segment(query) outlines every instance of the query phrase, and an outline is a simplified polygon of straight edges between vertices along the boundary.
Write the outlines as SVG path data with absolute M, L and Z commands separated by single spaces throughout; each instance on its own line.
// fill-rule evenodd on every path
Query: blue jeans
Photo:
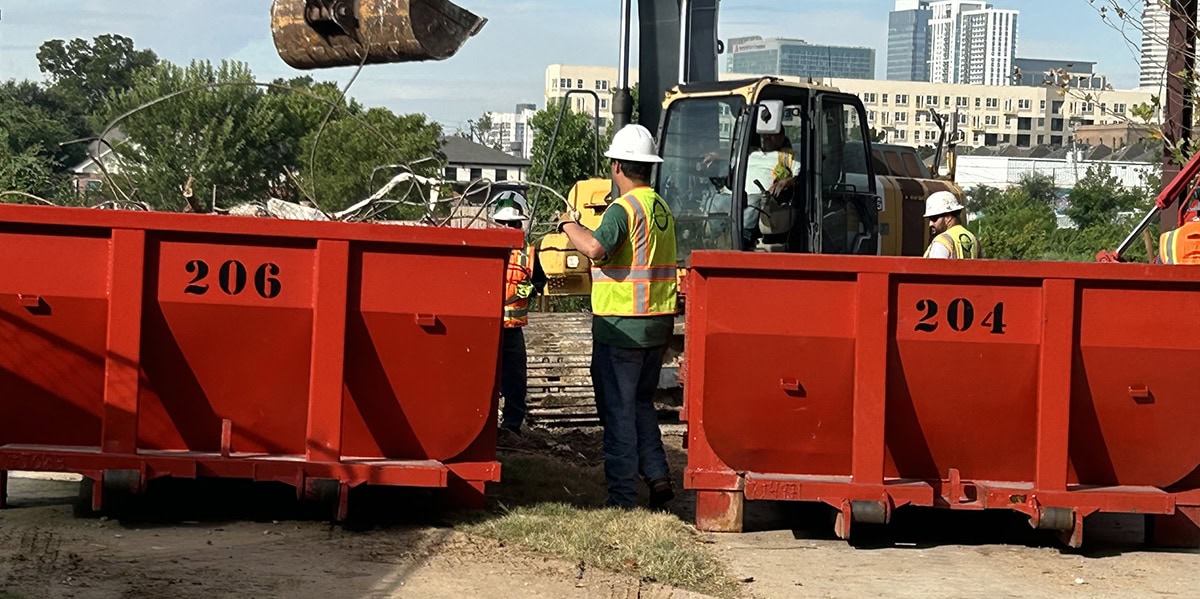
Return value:
M 527 412 L 526 400 L 527 384 L 527 360 L 525 340 L 522 327 L 503 329 L 501 373 L 501 392 L 505 400 L 502 415 L 502 426 L 519 432 Z
M 604 435 L 605 474 L 608 490 L 607 505 L 631 509 L 637 506 L 638 473 L 648 482 L 670 476 L 653 399 L 657 387 L 666 346 L 636 349 L 615 347 L 593 342 L 591 370 L 597 406 Z

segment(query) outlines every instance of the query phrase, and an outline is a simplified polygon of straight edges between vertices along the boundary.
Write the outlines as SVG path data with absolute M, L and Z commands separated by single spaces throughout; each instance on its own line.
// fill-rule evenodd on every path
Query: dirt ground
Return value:
M 276 509 L 280 495 L 266 493 L 244 503 L 228 501 L 196 511 L 208 502 L 190 487 L 162 492 L 153 501 L 167 508 L 136 523 L 74 516 L 72 509 L 80 486 L 74 481 L 13 478 L 10 485 L 11 510 L 0 511 L 0 599 L 116 598 L 317 597 L 377 598 L 432 597 L 696 598 L 695 594 L 617 574 L 598 571 L 458 532 L 444 523 L 422 517 L 420 504 L 392 503 L 387 508 L 414 518 L 380 523 L 356 531 L 318 521 L 294 519 Z M 1200 596 L 1200 552 L 1152 551 L 1140 546 L 1141 518 L 1123 518 L 1089 523 L 1089 546 L 1082 552 L 1063 551 L 1050 536 L 1031 531 L 1025 521 L 1002 514 L 898 513 L 888 535 L 875 544 L 853 546 L 834 538 L 823 508 L 777 504 L 748 504 L 746 534 L 704 536 L 750 597 L 1014 597 L 1035 598 Z M 599 445 L 594 435 L 573 432 L 552 450 L 563 458 L 594 463 Z M 677 429 L 669 429 L 667 440 L 674 473 L 680 480 L 684 461 Z M 692 496 L 682 492 L 674 506 L 680 518 L 690 523 Z M 216 495 L 240 498 L 236 491 Z

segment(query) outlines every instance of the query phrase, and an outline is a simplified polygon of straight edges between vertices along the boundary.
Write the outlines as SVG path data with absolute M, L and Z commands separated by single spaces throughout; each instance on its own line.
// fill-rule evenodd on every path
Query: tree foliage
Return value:
M 570 109 L 566 110 L 555 135 L 561 105 L 559 100 L 552 100 L 545 109 L 538 111 L 529 122 L 535 133 L 531 153 L 530 179 L 554 189 L 565 196 L 576 182 L 598 175 L 608 176 L 597 172 L 596 150 L 599 131 L 591 116 Z M 542 220 L 562 208 L 554 202 L 540 202 L 538 217 Z M 553 139 L 554 145 L 552 155 L 550 146 Z
M 82 112 L 90 114 L 100 107 L 109 95 L 129 89 L 134 83 L 134 78 L 139 71 L 154 66 L 158 61 L 156 54 L 149 49 L 135 50 L 133 39 L 118 35 L 106 34 L 89 41 L 77 38 L 67 42 L 57 39 L 44 42 L 37 53 L 40 70 L 48 76 L 54 90 L 80 107 Z
M 392 169 L 375 169 L 396 164 L 412 164 L 440 153 L 441 126 L 420 114 L 396 115 L 384 108 L 371 108 L 362 117 L 369 127 L 357 119 L 342 118 L 330 123 L 321 136 L 314 166 L 302 179 L 322 209 L 328 211 L 340 210 L 371 195 L 399 171 Z M 415 218 L 424 212 L 419 206 L 407 206 L 396 210 L 392 216 L 396 218 Z M 436 161 L 426 161 L 412 166 L 415 173 L 426 176 L 436 175 Z M 317 141 L 317 130 L 303 138 L 302 145 L 306 158 Z M 411 186 L 402 184 L 390 198 L 410 193 Z M 418 202 L 421 194 L 411 193 L 408 198 Z
M 1143 195 L 1140 190 L 1124 188 L 1116 177 L 1112 175 L 1110 166 L 1106 164 L 1098 164 L 1090 167 L 1085 175 L 1072 190 L 1069 195 L 1070 205 L 1064 212 L 1081 230 L 1116 223 L 1119 213 L 1134 210 L 1143 203 Z

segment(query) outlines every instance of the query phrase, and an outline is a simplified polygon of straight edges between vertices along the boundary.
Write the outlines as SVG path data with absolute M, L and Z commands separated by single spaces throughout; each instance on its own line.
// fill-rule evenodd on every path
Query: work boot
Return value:
M 523 436 L 520 430 L 502 426 L 499 428 L 497 438 L 497 446 L 512 449 L 519 448 L 524 445 L 524 441 Z
M 671 482 L 669 478 L 660 478 L 648 482 L 650 492 L 648 506 L 650 510 L 660 510 L 669 502 L 674 498 L 674 494 Z

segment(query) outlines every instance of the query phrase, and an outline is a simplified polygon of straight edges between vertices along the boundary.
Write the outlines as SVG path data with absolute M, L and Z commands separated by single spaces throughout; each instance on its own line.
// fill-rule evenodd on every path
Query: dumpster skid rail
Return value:
M 1100 512 L 1147 514 L 1154 543 L 1196 545 L 1200 538 L 1200 392 L 1191 373 L 1200 359 L 1200 321 L 1178 316 L 1200 312 L 1200 269 L 1133 265 L 921 260 L 908 258 L 749 254 L 698 250 L 688 280 L 688 357 L 684 369 L 688 454 L 685 487 L 697 491 L 696 526 L 707 531 L 741 531 L 744 500 L 786 500 L 825 503 L 838 510 L 836 535 L 849 539 L 852 523 L 888 523 L 896 507 L 921 506 L 963 510 L 1008 509 L 1024 513 L 1035 528 L 1059 531 L 1068 546 L 1081 546 L 1085 517 Z
M 106 510 L 107 498 L 143 491 L 150 479 L 219 477 L 294 484 L 299 498 L 337 502 L 336 519 L 345 519 L 349 489 L 363 484 L 440 488 L 461 504 L 481 506 L 486 483 L 499 481 L 495 426 L 504 270 L 509 251 L 521 243 L 519 232 L 0 205 L 0 242 L 6 257 L 0 267 L 0 508 L 9 470 L 76 472 L 92 480 L 92 509 Z

